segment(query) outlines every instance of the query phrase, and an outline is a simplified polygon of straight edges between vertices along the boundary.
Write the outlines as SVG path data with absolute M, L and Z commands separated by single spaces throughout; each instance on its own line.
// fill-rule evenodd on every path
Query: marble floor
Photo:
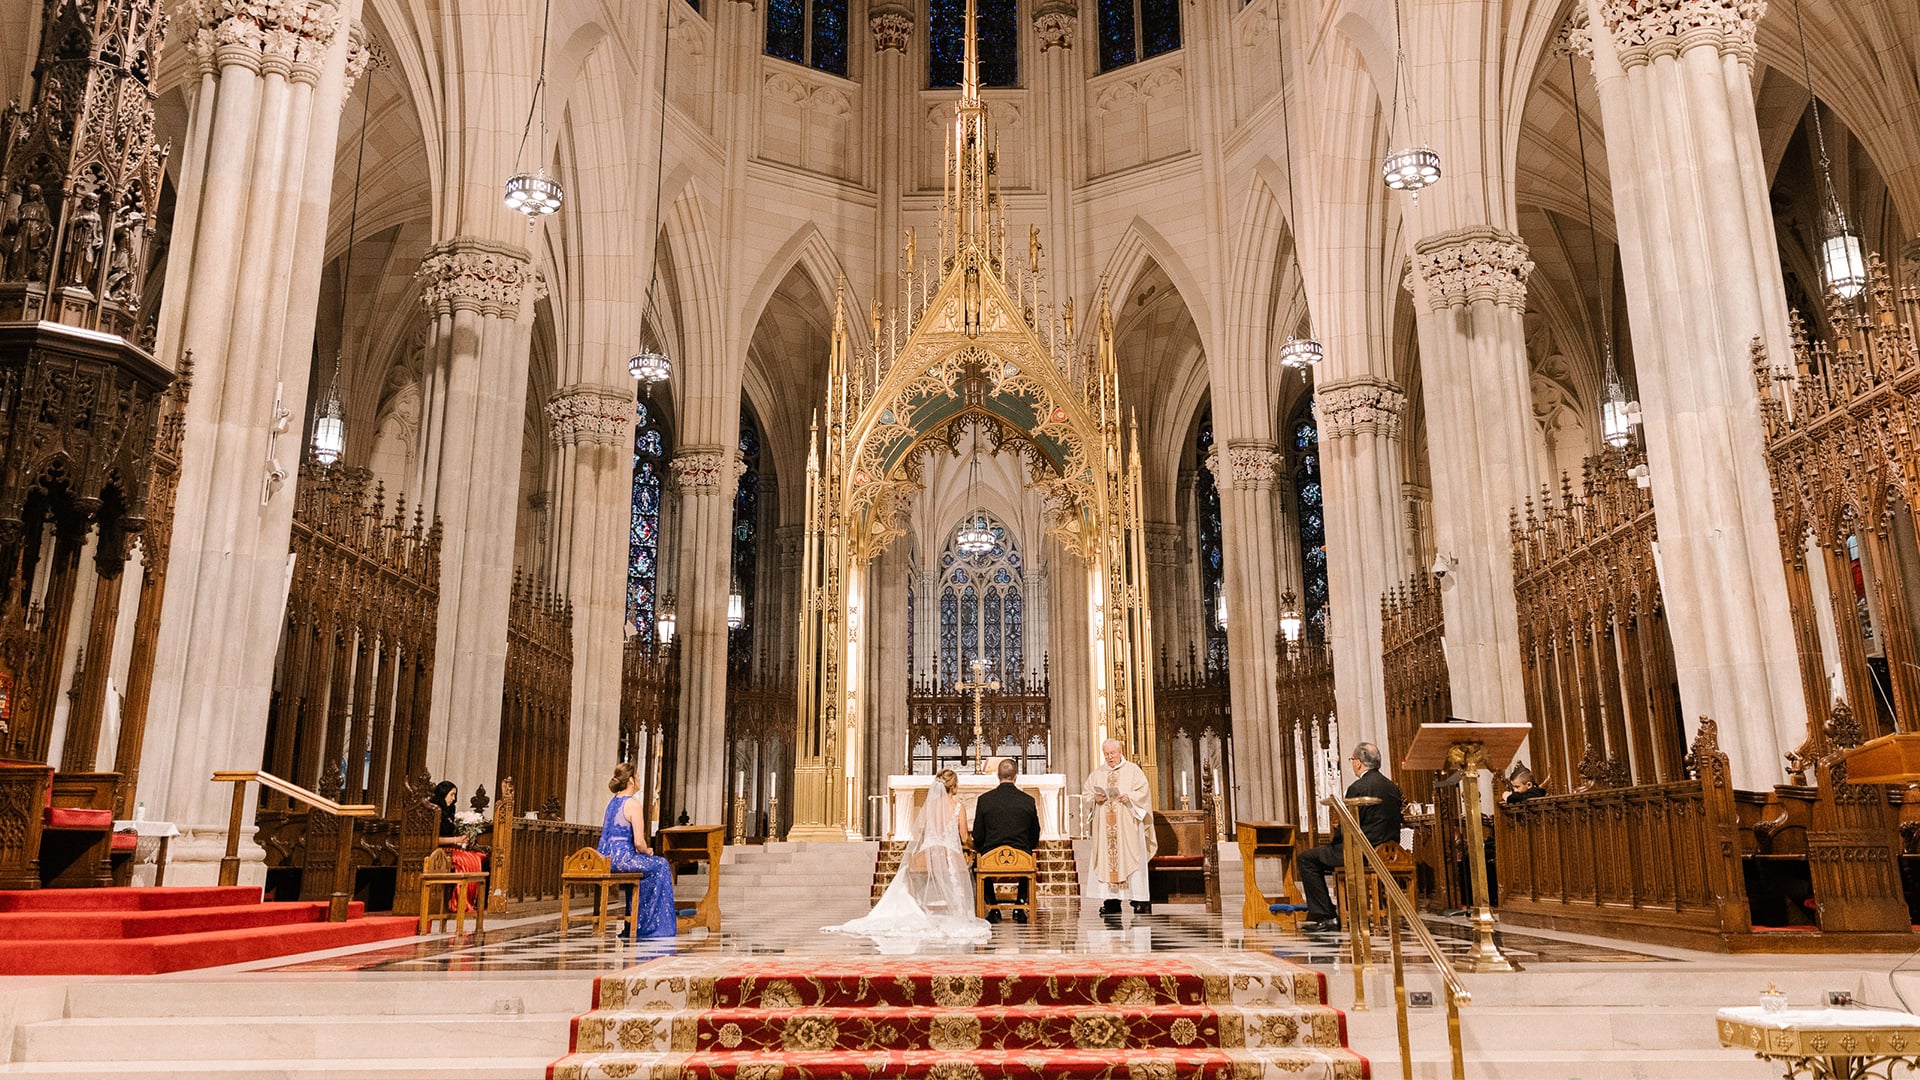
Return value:
M 698 931 L 673 940 L 629 942 L 612 935 L 596 936 L 578 921 L 563 938 L 555 915 L 541 914 L 494 922 L 484 934 L 443 935 L 369 946 L 327 955 L 246 965 L 247 970 L 286 972 L 612 972 L 656 956 L 676 953 L 845 955 L 904 951 L 896 946 L 881 947 L 869 939 L 820 932 L 820 926 L 841 913 L 823 908 L 786 909 L 729 913 L 719 935 Z M 1033 924 L 1001 923 L 985 944 L 923 943 L 904 952 L 1119 953 L 1256 949 L 1311 966 L 1337 967 L 1346 961 L 1348 944 L 1343 933 L 1303 934 L 1267 927 L 1249 931 L 1241 929 L 1237 906 L 1231 914 L 1210 913 L 1200 905 L 1159 905 L 1151 915 L 1123 914 L 1118 920 L 1101 916 L 1093 903 L 1042 908 Z M 1568 964 L 1679 963 L 1679 957 L 1640 947 L 1535 931 L 1502 931 L 1499 946 L 1523 966 Z M 1466 954 L 1472 936 L 1464 920 L 1429 918 L 1428 926 L 1440 947 L 1450 958 Z M 1406 945 L 1410 963 L 1430 963 L 1422 946 L 1409 935 Z M 1376 941 L 1379 962 L 1385 962 L 1388 941 L 1383 934 Z

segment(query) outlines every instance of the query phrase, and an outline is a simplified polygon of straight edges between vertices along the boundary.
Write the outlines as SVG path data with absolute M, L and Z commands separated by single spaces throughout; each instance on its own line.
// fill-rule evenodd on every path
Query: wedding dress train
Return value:
M 882 942 L 909 939 L 983 943 L 991 938 L 991 925 L 974 915 L 973 881 L 960 843 L 959 806 L 942 784 L 935 784 L 915 825 L 914 838 L 902 854 L 900 866 L 877 904 L 866 916 L 822 930 L 870 937 Z

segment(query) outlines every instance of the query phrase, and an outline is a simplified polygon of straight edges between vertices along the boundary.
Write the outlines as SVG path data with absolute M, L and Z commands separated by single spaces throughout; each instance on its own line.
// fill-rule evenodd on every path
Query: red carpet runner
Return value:
M 897 957 L 669 957 L 597 981 L 594 1011 L 574 1020 L 572 1053 L 549 1068 L 550 1080 L 821 1080 L 842 1077 L 913 1077 L 928 1080 L 1040 1080 L 1242 1080 L 1368 1077 L 1368 1062 L 1346 1049 L 1344 1015 L 1325 1004 L 1323 975 L 1258 953 L 1085 956 L 969 955 Z
M 353 903 L 347 923 L 326 923 L 326 902 L 263 903 L 259 887 L 217 887 L 209 888 L 121 888 L 0 891 L 0 974 L 150 974 L 209 967 L 409 936 L 415 931 L 412 918 L 364 918 L 361 904 Z

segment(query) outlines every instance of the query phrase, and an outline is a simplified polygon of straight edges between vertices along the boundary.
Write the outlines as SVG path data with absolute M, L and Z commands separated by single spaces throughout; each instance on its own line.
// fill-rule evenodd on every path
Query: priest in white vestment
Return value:
M 1123 758 L 1121 742 L 1109 738 L 1102 746 L 1104 762 L 1089 774 L 1082 793 L 1093 805 L 1091 879 L 1086 886 L 1086 895 L 1103 900 L 1102 915 L 1119 915 L 1122 900 L 1130 900 L 1135 914 L 1151 913 L 1147 865 L 1156 847 L 1151 818 L 1151 792 L 1145 774 L 1138 765 Z

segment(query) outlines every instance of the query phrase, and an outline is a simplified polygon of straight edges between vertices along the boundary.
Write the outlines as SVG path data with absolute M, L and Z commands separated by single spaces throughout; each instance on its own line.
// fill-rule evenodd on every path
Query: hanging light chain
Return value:
M 1283 33 L 1282 0 L 1274 0 L 1276 15 L 1276 45 L 1279 63 L 1280 82 L 1278 91 L 1283 119 L 1283 144 L 1287 184 L 1287 207 L 1289 228 L 1293 238 L 1296 268 L 1300 267 L 1299 225 L 1295 210 L 1293 154 L 1290 133 L 1290 111 L 1287 88 L 1286 46 Z M 1310 302 L 1302 273 L 1300 285 L 1301 300 L 1308 333 L 1304 338 L 1291 336 L 1278 352 L 1283 368 L 1303 370 L 1310 369 L 1324 359 L 1324 346 L 1313 334 Z
M 656 155 L 655 207 L 651 225 L 651 253 L 649 263 L 649 281 L 644 295 L 643 328 L 644 332 L 644 314 L 651 309 L 657 274 L 664 168 L 664 142 L 667 113 L 668 78 L 670 62 L 671 10 L 672 0 L 664 0 L 662 70 L 659 112 L 659 128 Z M 665 381 L 671 377 L 671 360 L 663 348 L 659 350 L 645 348 L 629 360 L 630 374 L 644 385 L 650 395 L 653 384 Z

